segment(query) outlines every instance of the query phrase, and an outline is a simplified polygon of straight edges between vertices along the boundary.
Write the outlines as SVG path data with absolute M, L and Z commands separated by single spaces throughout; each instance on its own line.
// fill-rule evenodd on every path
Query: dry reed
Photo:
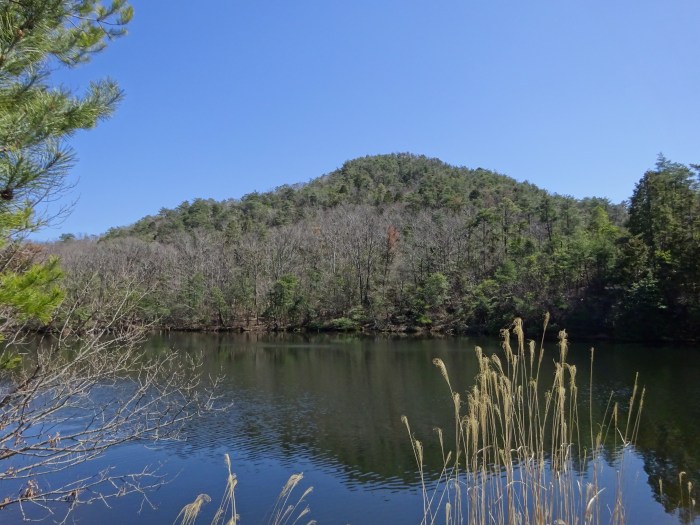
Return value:
M 307 488 L 299 498 L 290 502 L 293 492 L 303 478 L 303 473 L 291 475 L 283 487 L 272 510 L 268 525 L 292 525 L 301 523 L 301 519 L 310 514 L 310 509 L 305 502 L 306 497 L 313 491 L 312 487 Z M 226 487 L 220 503 L 211 521 L 211 525 L 237 525 L 241 522 L 236 510 L 235 489 L 238 483 L 236 476 L 231 469 L 231 463 L 229 455 L 225 453 L 225 461 L 228 473 Z M 194 525 L 203 505 L 212 500 L 207 494 L 200 494 L 192 503 L 185 505 L 178 515 L 174 523 L 178 525 Z M 317 521 L 311 520 L 306 525 L 314 525 Z
M 409 433 L 423 488 L 423 525 L 432 524 L 439 520 L 447 524 L 596 525 L 605 522 L 621 525 L 626 522 L 621 488 L 624 475 L 624 449 L 637 438 L 645 394 L 635 379 L 626 418 L 622 418 L 620 406 L 610 398 L 603 420 L 598 426 L 593 425 L 593 385 L 589 384 L 589 445 L 584 445 L 581 438 L 578 388 L 576 382 L 576 367 L 567 362 L 568 344 L 566 331 L 559 332 L 558 354 L 551 385 L 544 391 L 540 371 L 544 356 L 544 337 L 537 350 L 534 340 L 526 344 L 522 321 L 516 318 L 511 329 L 502 331 L 504 359 L 495 355 L 488 357 L 477 347 L 478 372 L 474 384 L 463 401 L 461 395 L 453 390 L 445 364 L 439 358 L 433 361 L 446 381 L 454 407 L 454 449 L 446 452 L 443 431 L 437 431 L 443 462 L 438 481 L 426 481 L 423 444 L 414 437 L 407 418 L 401 418 Z M 606 443 L 623 451 L 616 466 L 617 475 L 614 487 L 602 487 L 603 447 Z M 613 490 L 606 506 L 601 500 L 604 493 Z M 516 339 L 515 349 L 511 345 L 511 335 Z M 594 355 L 591 351 L 591 369 Z

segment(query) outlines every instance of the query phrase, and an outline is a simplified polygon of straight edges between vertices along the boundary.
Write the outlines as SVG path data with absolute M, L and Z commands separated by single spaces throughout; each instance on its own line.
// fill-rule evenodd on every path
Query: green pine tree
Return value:
M 639 330 L 646 331 L 652 330 L 655 337 L 698 337 L 698 324 L 700 320 L 700 272 L 698 262 L 700 255 L 700 187 L 698 179 L 698 168 L 671 162 L 660 156 L 655 169 L 646 172 L 637 185 L 630 201 L 628 229 L 631 235 L 630 244 L 644 246 L 642 263 L 647 273 L 639 279 L 627 281 L 628 293 L 627 309 L 633 318 L 638 320 Z M 628 265 L 639 265 L 641 261 L 633 261 L 627 258 Z M 620 273 L 634 273 L 623 265 Z M 638 314 L 636 310 L 642 310 L 646 315 Z
M 123 94 L 114 81 L 107 79 L 91 83 L 84 94 L 80 96 L 50 84 L 50 72 L 60 65 L 70 68 L 86 62 L 110 41 L 122 35 L 132 15 L 132 8 L 123 0 L 116 0 L 105 6 L 93 0 L 1 0 L 0 5 L 0 339 L 18 324 L 32 318 L 46 323 L 63 296 L 58 283 L 61 273 L 56 259 L 36 263 L 32 262 L 21 240 L 24 235 L 45 225 L 46 219 L 38 210 L 43 200 L 54 197 L 65 188 L 65 178 L 74 162 L 74 155 L 66 141 L 78 130 L 91 128 L 112 113 Z

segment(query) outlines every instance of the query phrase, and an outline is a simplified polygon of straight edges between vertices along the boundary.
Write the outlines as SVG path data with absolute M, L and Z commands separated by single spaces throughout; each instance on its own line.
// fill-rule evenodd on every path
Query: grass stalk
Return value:
M 294 491 L 303 478 L 303 473 L 291 475 L 282 488 L 280 493 L 270 514 L 269 525 L 297 525 L 309 515 L 310 511 L 305 499 L 311 494 L 313 487 L 309 487 L 295 500 L 291 500 Z M 225 453 L 225 463 L 228 471 L 226 487 L 220 503 L 211 521 L 211 525 L 239 525 L 240 517 L 236 510 L 235 489 L 238 483 L 236 475 L 231 471 L 231 461 L 229 455 Z M 185 505 L 176 518 L 174 525 L 194 525 L 204 505 L 210 502 L 211 498 L 206 494 L 200 494 L 192 503 Z M 314 525 L 317 521 L 311 520 L 305 525 Z
M 426 478 L 422 443 L 412 434 L 407 418 L 402 418 L 410 436 L 421 479 L 424 514 L 422 524 L 433 524 L 439 519 L 448 524 L 467 523 L 471 525 L 504 524 L 548 525 L 553 524 L 573 524 L 596 525 L 605 522 L 624 525 L 625 515 L 622 494 L 624 451 L 638 436 L 645 392 L 636 378 L 625 417 L 611 395 L 601 423 L 595 427 L 593 413 L 593 349 L 591 353 L 591 378 L 589 382 L 589 446 L 582 442 L 576 366 L 568 363 L 568 338 L 565 330 L 559 333 L 558 352 L 551 384 L 545 387 L 541 373 L 545 351 L 543 337 L 538 351 L 534 342 L 526 343 L 522 320 L 516 319 L 510 329 L 502 331 L 502 356 L 486 356 L 480 348 L 475 349 L 478 366 L 475 382 L 463 398 L 454 390 L 445 364 L 438 358 L 433 361 L 445 380 L 454 406 L 454 454 L 446 450 L 442 431 L 438 431 L 443 461 L 438 483 L 431 484 Z M 601 486 L 602 452 L 606 444 L 619 445 L 623 453 L 619 455 L 618 476 L 613 487 Z M 515 335 L 517 344 L 511 345 L 511 335 Z M 550 319 L 545 316 L 545 329 Z M 608 507 L 607 516 L 601 511 Z

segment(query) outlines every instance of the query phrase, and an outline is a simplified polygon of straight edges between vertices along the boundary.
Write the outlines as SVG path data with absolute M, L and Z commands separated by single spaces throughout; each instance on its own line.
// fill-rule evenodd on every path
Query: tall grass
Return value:
M 442 470 L 438 480 L 428 480 L 425 471 L 423 443 L 414 437 L 406 416 L 402 418 L 410 436 L 423 487 L 423 523 L 463 524 L 584 525 L 604 523 L 625 524 L 625 509 L 623 503 L 624 449 L 634 442 L 638 433 L 644 400 L 644 389 L 639 390 L 636 379 L 624 416 L 619 404 L 610 397 L 601 422 L 593 422 L 593 351 L 591 351 L 591 380 L 588 386 L 588 414 L 582 414 L 576 367 L 567 362 L 568 345 L 566 331 L 559 332 L 558 353 L 550 386 L 540 374 L 545 353 L 544 336 L 538 347 L 534 341 L 526 342 L 521 319 L 515 319 L 511 329 L 502 331 L 504 358 L 486 355 L 477 347 L 478 372 L 474 384 L 464 397 L 454 390 L 444 363 L 439 358 L 433 361 L 444 377 L 452 399 L 454 415 L 454 428 L 446 432 L 436 429 L 442 453 Z M 623 449 L 618 461 L 613 486 L 603 486 L 604 444 Z M 583 437 L 581 421 L 588 417 L 589 432 Z M 516 342 L 515 349 L 510 342 L 514 334 Z
M 299 473 L 291 476 L 282 488 L 280 493 L 270 514 L 269 525 L 290 525 L 303 523 L 302 519 L 308 516 L 310 509 L 305 502 L 307 496 L 312 492 L 313 488 L 309 487 L 303 491 L 300 497 L 292 497 L 295 489 L 303 478 L 303 474 Z M 226 486 L 220 503 L 211 521 L 211 525 L 239 525 L 240 517 L 236 510 L 235 489 L 238 483 L 236 475 L 231 471 L 231 463 L 229 455 L 225 453 L 225 461 L 228 473 Z M 175 525 L 194 525 L 204 505 L 210 502 L 211 498 L 206 494 L 199 494 L 192 503 L 185 505 L 176 518 Z M 317 521 L 311 520 L 306 525 L 314 525 Z

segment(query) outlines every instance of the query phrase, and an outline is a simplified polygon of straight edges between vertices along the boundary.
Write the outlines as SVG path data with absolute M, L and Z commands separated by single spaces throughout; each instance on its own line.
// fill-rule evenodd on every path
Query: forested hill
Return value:
M 602 205 L 615 225 L 623 225 L 627 209 L 621 204 L 613 205 L 604 199 L 587 199 L 583 201 L 552 195 L 530 183 L 520 183 L 509 177 L 488 170 L 453 167 L 437 159 L 405 153 L 364 157 L 346 162 L 340 169 L 304 184 L 285 185 L 266 193 L 251 193 L 238 200 L 232 199 L 224 201 L 196 199 L 192 202 L 184 202 L 175 209 L 162 209 L 157 216 L 148 216 L 129 227 L 112 229 L 105 237 L 136 236 L 145 240 L 166 240 L 176 233 L 200 229 L 227 232 L 234 236 L 242 232 L 294 223 L 322 211 L 342 205 L 364 205 L 374 207 L 380 213 L 390 209 L 401 209 L 411 213 L 423 210 L 454 212 L 470 210 L 476 213 L 498 212 L 505 206 L 513 205 L 530 221 L 541 212 L 540 207 L 550 207 L 566 218 L 576 207 L 585 214 Z
M 113 229 L 98 241 L 78 240 L 56 243 L 52 249 L 61 256 L 74 290 L 86 290 L 86 282 L 99 276 L 98 297 L 109 297 L 112 289 L 129 285 L 139 299 L 135 320 L 186 329 L 243 329 L 428 330 L 453 332 L 496 331 L 518 315 L 532 326 L 540 324 L 544 311 L 551 312 L 552 325 L 565 326 L 580 337 L 604 335 L 632 339 L 692 339 L 700 336 L 700 195 L 696 169 L 660 159 L 656 167 L 643 175 L 627 204 L 613 204 L 602 198 L 577 199 L 557 195 L 487 170 L 452 167 L 438 160 L 409 154 L 363 157 L 346 163 L 339 170 L 305 183 L 225 201 L 197 200 L 143 219 L 130 227 Z

